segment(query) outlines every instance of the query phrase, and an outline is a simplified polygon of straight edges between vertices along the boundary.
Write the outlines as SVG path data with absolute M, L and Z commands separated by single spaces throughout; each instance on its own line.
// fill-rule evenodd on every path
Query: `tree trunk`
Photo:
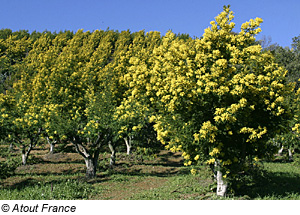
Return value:
M 11 153 L 14 149 L 14 147 L 13 143 L 10 143 L 9 149 Z
M 293 159 L 292 149 L 291 151 L 290 147 L 288 150 L 289 160 L 292 161 Z
M 50 147 L 49 154 L 54 154 L 54 149 L 55 145 L 56 144 L 50 143 Z
M 52 141 L 48 138 L 50 137 L 46 137 L 48 144 L 50 145 L 49 154 L 54 154 L 54 151 L 55 145 L 57 141 L 55 140 Z
M 216 161 L 215 164 L 215 166 L 217 174 L 216 178 L 217 180 L 217 196 L 225 197 L 227 190 L 228 185 L 223 176 L 219 162 L 220 161 Z
M 38 140 L 38 139 L 41 129 L 39 129 L 37 134 L 34 136 L 32 136 L 28 139 L 30 139 L 30 142 L 28 146 L 28 148 L 26 151 L 26 144 L 22 141 L 24 140 L 17 140 L 22 147 L 21 149 L 22 157 L 22 164 L 25 165 L 27 164 L 27 159 L 32 149 L 36 144 Z
M 115 150 L 111 142 L 108 143 L 108 144 L 111 151 L 110 163 L 110 167 L 111 166 L 115 165 L 115 158 L 116 160 L 115 155 Z
M 279 150 L 278 153 L 281 157 L 284 149 L 283 145 Z
M 27 158 L 26 154 L 22 152 L 22 165 L 26 165 L 27 163 Z
M 131 145 L 132 147 L 131 141 L 131 137 L 129 136 L 127 137 L 125 137 L 124 140 L 126 144 L 127 148 L 127 155 L 130 155 L 131 151 Z
M 86 165 L 86 177 L 89 178 L 94 178 L 96 176 L 96 172 L 97 160 L 96 161 L 90 157 L 86 157 L 88 158 L 84 158 Z
M 96 176 L 96 172 L 98 161 L 99 156 L 100 152 L 101 143 L 99 143 L 100 141 L 100 136 L 99 136 L 93 145 L 94 145 L 95 149 L 93 153 L 89 152 L 87 148 L 83 145 L 79 142 L 81 142 L 80 139 L 78 140 L 74 137 L 72 142 L 75 147 L 76 151 L 84 158 L 86 165 L 86 177 L 89 178 L 93 178 Z
M 27 160 L 31 150 L 33 146 L 32 147 L 31 143 L 26 151 L 26 147 L 27 146 L 23 145 L 22 150 L 22 165 L 26 165 L 27 164 Z

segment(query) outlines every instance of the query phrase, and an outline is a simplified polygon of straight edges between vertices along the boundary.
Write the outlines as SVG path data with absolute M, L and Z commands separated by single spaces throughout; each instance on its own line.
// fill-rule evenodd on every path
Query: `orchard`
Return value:
M 20 149 L 22 156 L 22 164 L 26 165 L 27 159 L 32 149 L 40 144 L 48 143 L 53 154 L 58 143 L 71 144 L 84 161 L 88 178 L 95 178 L 101 150 L 108 145 L 112 152 L 111 165 L 115 163 L 115 147 L 126 144 L 128 156 L 134 147 L 143 142 L 150 148 L 158 144 L 173 152 L 180 152 L 184 160 L 184 166 L 190 166 L 191 174 L 196 175 L 200 173 L 199 166 L 205 165 L 211 167 L 211 175 L 216 179 L 218 196 L 225 196 L 243 174 L 265 159 L 272 159 L 281 147 L 280 140 L 284 146 L 297 148 L 300 125 L 298 113 L 299 90 L 295 88 L 299 78 L 297 73 L 286 69 L 282 60 L 284 56 L 275 51 L 263 49 L 256 37 L 261 31 L 262 18 L 255 18 L 241 25 L 239 32 L 235 31 L 234 15 L 229 6 L 224 6 L 223 10 L 204 32 L 201 38 L 192 38 L 187 35 L 176 35 L 170 31 L 163 35 L 158 32 L 139 32 L 100 30 L 92 32 L 80 30 L 75 33 L 67 31 L 53 34 L 49 32 L 17 35 L 3 36 L 0 40 L 1 85 L 0 104 L 0 136 L 2 141 L 9 143 Z M 289 140 L 291 135 L 294 141 L 284 141 L 284 136 Z

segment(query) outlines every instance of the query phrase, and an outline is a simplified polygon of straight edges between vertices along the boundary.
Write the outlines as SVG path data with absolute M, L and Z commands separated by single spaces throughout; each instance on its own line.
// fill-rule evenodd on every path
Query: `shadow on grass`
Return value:
M 31 187 L 35 187 L 35 186 L 39 185 L 44 186 L 48 184 L 53 184 L 53 185 L 62 183 L 66 181 L 68 179 L 54 179 L 44 182 L 46 181 L 40 181 L 40 180 L 29 177 L 30 178 L 24 178 L 24 179 L 9 186 L 5 186 L 4 188 L 8 189 L 8 188 L 12 190 L 21 190 L 25 188 Z M 42 182 L 42 185 L 41 184 Z
M 43 176 L 47 177 L 56 176 L 65 176 L 67 175 L 71 177 L 75 176 L 79 174 L 83 174 L 85 173 L 85 169 L 81 168 L 82 169 L 77 169 L 61 170 L 62 171 L 55 173 L 57 172 L 49 172 L 51 171 L 43 172 L 33 172 L 17 173 L 14 175 L 21 177 L 25 177 L 29 175 L 32 176 Z
M 144 168 L 136 168 L 132 170 L 130 169 L 123 168 L 120 168 L 112 170 L 110 174 L 128 176 L 149 176 L 162 177 L 179 176 L 186 175 L 190 174 L 190 170 L 187 168 L 178 169 L 176 168 L 170 168 L 163 170 L 155 170 L 155 169 L 148 172 L 143 172 L 145 171 Z
M 167 152 L 167 153 L 156 155 L 156 158 L 152 157 L 150 156 L 152 155 L 143 155 L 135 154 L 127 155 L 121 154 L 117 156 L 117 160 L 118 164 L 123 164 L 128 163 L 149 166 L 155 166 L 174 167 L 182 167 L 183 165 L 183 159 L 181 155 L 172 153 L 173 152 Z
M 108 177 L 112 175 L 127 176 L 134 176 L 149 177 L 147 176 L 156 177 L 166 177 L 179 176 L 190 175 L 190 167 L 184 167 L 183 165 L 179 165 L 175 162 L 165 163 L 150 163 L 152 162 L 147 163 L 143 163 L 137 164 L 124 162 L 122 161 L 123 162 L 118 162 L 112 167 L 107 166 L 101 169 L 100 172 Z M 207 171 L 205 170 L 203 169 L 203 171 Z
M 47 181 L 42 181 L 30 178 L 27 178 L 9 187 L 5 187 L 0 194 L 0 199 L 28 200 L 53 200 L 55 199 L 60 200 L 89 199 L 90 196 L 98 193 L 93 186 L 85 181 L 78 179 L 53 180 Z
M 250 180 L 246 179 L 241 187 L 236 189 L 235 196 L 247 196 L 251 199 L 293 199 L 293 196 L 299 199 L 300 197 L 300 176 L 296 174 L 292 173 L 282 172 L 271 172 L 263 171 L 256 175 Z
M 91 179 L 86 178 L 84 174 L 80 175 L 82 176 L 76 175 L 71 175 L 70 174 L 68 178 L 50 178 L 46 180 L 41 180 L 38 178 L 33 177 L 35 176 L 29 177 L 25 177 L 20 180 L 17 180 L 9 185 L 6 185 L 2 184 L 2 189 L 21 190 L 25 189 L 26 188 L 40 186 L 55 185 L 59 184 L 64 183 L 70 180 L 75 182 L 91 184 L 105 182 L 110 180 L 106 177 L 98 174 L 95 178 Z M 51 174 L 49 175 L 50 174 L 46 175 L 51 177 Z
M 10 186 L 8 187 L 11 189 L 15 189 L 20 190 L 24 188 L 24 187 L 33 186 L 37 183 L 37 180 L 36 180 L 32 178 L 27 178 Z M 7 186 L 6 188 L 8 188 Z
M 117 162 L 112 168 L 106 165 L 103 169 L 104 171 L 110 169 L 108 172 L 111 174 L 114 174 L 128 176 L 147 176 L 166 177 L 176 175 L 185 175 L 190 174 L 190 168 L 183 167 L 183 162 L 180 155 L 176 155 L 172 157 L 173 153 L 167 153 L 165 154 L 159 155 L 156 159 L 150 160 L 147 159 L 147 156 L 144 156 L 145 160 L 143 160 L 143 156 L 137 155 L 133 155 L 125 157 L 124 156 L 120 157 L 122 159 L 117 158 Z
M 74 164 L 80 164 L 84 163 L 84 162 L 83 158 L 77 156 L 77 153 L 71 154 L 57 153 L 53 153 L 55 154 L 46 154 L 41 156 L 31 155 L 29 157 L 27 161 L 27 164 L 31 165 L 36 164 L 67 164 L 65 163 Z

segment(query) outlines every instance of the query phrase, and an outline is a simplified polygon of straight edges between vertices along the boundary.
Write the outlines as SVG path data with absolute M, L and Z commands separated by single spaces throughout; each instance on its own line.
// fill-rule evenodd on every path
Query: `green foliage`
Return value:
M 2 179 L 10 177 L 14 175 L 15 173 L 16 168 L 18 167 L 20 163 L 20 159 L 15 158 L 8 156 L 8 158 L 4 161 L 0 161 L 0 178 Z
M 285 48 L 278 46 L 276 46 L 272 52 L 273 52 L 277 62 L 283 66 L 288 70 L 287 79 L 290 82 L 294 82 L 296 83 L 296 87 L 295 89 L 296 91 L 299 87 L 299 83 L 298 79 L 300 78 L 299 72 L 300 66 L 299 62 L 300 58 L 299 59 L 300 55 L 296 51 L 287 47 Z
M 136 154 L 142 158 L 140 159 L 145 159 L 146 157 L 152 159 L 156 158 L 157 156 L 158 150 L 152 147 L 147 147 L 149 148 L 143 147 L 141 147 L 137 146 L 135 150 L 135 154 Z
M 298 153 L 294 154 L 293 158 L 293 162 L 292 165 L 296 166 L 294 167 L 299 167 L 300 165 L 300 159 L 299 148 L 297 148 Z
M 88 199 L 92 195 L 94 191 L 93 187 L 89 184 L 84 182 L 80 182 L 76 180 L 72 180 L 68 179 L 69 180 L 58 182 L 46 183 L 42 182 L 38 182 L 31 185 L 26 186 L 15 189 L 6 188 L 1 191 L 0 195 L 0 199 L 13 200 L 17 199 L 20 200 L 67 200 L 84 199 Z
M 288 131 L 277 136 L 272 140 L 269 141 L 273 141 L 287 148 L 295 149 L 299 147 L 299 143 L 298 145 L 299 139 L 299 135 L 297 133 L 290 131 Z

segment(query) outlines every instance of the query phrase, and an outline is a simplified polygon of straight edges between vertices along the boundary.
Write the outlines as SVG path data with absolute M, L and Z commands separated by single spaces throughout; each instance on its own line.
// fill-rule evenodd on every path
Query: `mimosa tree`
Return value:
M 112 139 L 111 130 L 108 124 L 112 121 L 109 118 L 113 109 L 112 107 L 115 103 L 111 96 L 110 71 L 105 66 L 110 62 L 115 34 L 113 31 L 96 31 L 92 33 L 79 30 L 72 38 L 66 41 L 62 38 L 56 38 L 49 49 L 38 56 L 37 63 L 39 66 L 33 79 L 32 96 L 33 94 L 36 102 L 40 104 L 40 114 L 43 119 L 43 127 L 50 141 L 62 139 L 71 142 L 74 146 L 77 152 L 84 158 L 87 169 L 86 173 L 87 177 L 94 177 L 101 147 Z M 54 45 L 63 43 L 65 45 Z
M 170 32 L 166 34 L 160 46 L 154 49 L 152 55 L 145 61 L 142 56 L 137 56 L 133 59 L 132 74 L 130 84 L 136 88 L 136 98 L 135 102 L 148 100 L 147 108 L 152 107 L 154 111 L 150 120 L 155 123 L 158 139 L 172 151 L 182 151 L 186 160 L 185 165 L 190 165 L 201 161 L 211 165 L 216 173 L 218 187 L 217 194 L 222 196 L 226 193 L 229 181 L 246 168 L 248 164 L 263 158 L 268 154 L 272 154 L 272 146 L 266 142 L 282 129 L 286 127 L 291 116 L 288 106 L 285 102 L 288 95 L 292 92 L 293 86 L 285 82 L 286 70 L 278 65 L 272 55 L 267 52 L 262 52 L 262 47 L 256 43 L 255 36 L 261 31 L 260 26 L 262 19 L 258 18 L 242 24 L 240 33 L 232 32 L 235 25 L 231 20 L 235 17 L 229 7 L 224 7 L 224 11 L 220 13 L 205 31 L 201 39 L 183 41 L 177 38 Z M 196 173 L 197 169 L 192 169 L 192 173 Z
M 149 140 L 155 136 L 150 132 L 153 128 L 149 121 L 149 117 L 153 114 L 154 111 L 150 105 L 149 98 L 146 94 L 146 89 L 144 88 L 151 86 L 146 83 L 150 78 L 148 71 L 149 70 L 148 66 L 151 66 L 152 55 L 153 49 L 161 43 L 161 34 L 158 32 L 150 32 L 145 34 L 144 30 L 133 34 L 133 40 L 123 60 L 126 60 L 125 71 L 119 75 L 119 81 L 125 90 L 123 98 L 114 115 L 114 119 L 118 127 L 118 135 L 125 140 L 127 147 L 127 154 L 130 154 L 131 142 L 133 138 L 141 140 L 145 137 Z

